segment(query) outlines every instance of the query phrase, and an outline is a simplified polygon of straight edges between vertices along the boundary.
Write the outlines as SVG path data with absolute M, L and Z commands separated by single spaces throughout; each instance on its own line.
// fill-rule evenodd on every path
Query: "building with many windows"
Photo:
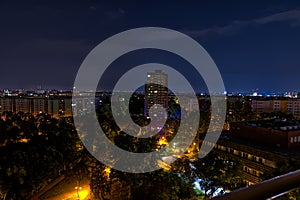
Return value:
M 49 98 L 40 96 L 36 97 L 22 97 L 16 96 L 18 97 L 0 97 L 0 113 L 7 112 L 19 113 L 17 112 L 31 113 L 32 115 L 36 115 L 40 113 L 47 113 L 53 115 L 54 117 L 67 116 L 71 116 L 72 114 L 71 99 L 70 97 L 53 97 Z
M 264 113 L 275 112 L 287 112 L 288 99 L 259 99 L 257 100 L 253 100 L 251 101 L 252 111 L 258 114 Z
M 298 122 L 282 120 L 278 119 L 272 120 L 257 121 L 243 122 L 234 122 L 230 124 L 230 132 L 234 137 L 254 142 L 257 144 L 261 144 L 271 146 L 283 148 L 291 148 L 300 146 L 300 123 Z
M 300 99 L 296 98 L 285 98 L 283 99 L 255 99 L 251 101 L 252 111 L 256 113 L 257 114 L 275 112 L 281 112 L 293 115 L 296 118 L 300 119 Z
M 287 112 L 288 114 L 292 114 L 294 117 L 299 118 L 300 118 L 300 99 L 289 99 L 287 105 Z
M 147 81 L 145 85 L 145 105 L 144 112 L 145 116 L 149 116 L 149 111 L 152 106 L 156 104 L 158 104 L 162 106 L 167 109 L 168 107 L 168 75 L 162 71 L 160 70 L 156 70 L 153 72 L 148 72 L 147 75 Z
M 285 153 L 287 152 L 277 150 L 276 152 L 271 148 L 267 148 L 263 146 L 253 145 L 247 141 L 243 140 L 238 140 L 231 137 L 226 139 L 221 137 L 216 144 L 201 140 L 199 145 L 205 145 L 213 147 L 219 156 L 232 158 L 238 162 L 242 165 L 242 171 L 240 175 L 239 175 L 247 185 L 255 184 L 265 180 L 265 178 L 272 174 L 282 163 L 293 163 L 300 158 L 299 156 Z

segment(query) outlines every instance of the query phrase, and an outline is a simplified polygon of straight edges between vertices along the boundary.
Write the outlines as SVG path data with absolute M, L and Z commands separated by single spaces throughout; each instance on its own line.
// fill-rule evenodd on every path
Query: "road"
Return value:
M 48 191 L 39 198 L 42 200 L 79 200 L 77 199 L 83 200 L 87 200 L 89 199 L 90 191 L 90 182 L 88 177 L 87 176 L 82 178 L 79 183 L 79 187 L 82 189 L 78 189 L 78 193 L 76 188 L 78 185 L 78 179 L 75 175 L 70 177 L 66 177 L 65 179 L 50 190 Z M 78 194 L 79 195 L 80 198 L 78 198 Z

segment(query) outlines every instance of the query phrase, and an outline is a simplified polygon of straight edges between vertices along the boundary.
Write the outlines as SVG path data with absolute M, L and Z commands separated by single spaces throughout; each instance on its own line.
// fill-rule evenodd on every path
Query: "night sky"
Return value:
M 47 89 L 71 89 L 78 69 L 86 56 L 97 44 L 109 37 L 122 31 L 134 28 L 147 26 L 168 28 L 183 32 L 198 41 L 209 53 L 217 65 L 222 75 L 227 91 L 249 92 L 257 88 L 262 92 L 300 90 L 300 4 L 295 1 L 171 1 L 144 2 L 110 1 L 104 2 L 89 0 L 56 1 L 52 0 L 44 1 L 28 1 L 0 0 L 0 89 L 11 88 L 18 88 L 33 89 L 40 85 Z M 159 56 L 157 52 L 150 52 L 148 56 L 144 53 L 146 59 L 139 56 L 138 60 L 147 61 L 155 55 L 164 63 L 164 56 Z M 126 63 L 119 62 L 111 73 L 111 77 L 117 69 L 129 64 L 133 59 L 127 59 Z M 198 80 L 191 80 L 192 83 Z

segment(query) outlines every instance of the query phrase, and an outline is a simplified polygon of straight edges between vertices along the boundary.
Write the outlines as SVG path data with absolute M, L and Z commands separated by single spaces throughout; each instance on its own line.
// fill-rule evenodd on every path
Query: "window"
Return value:
M 242 157 L 247 158 L 248 158 L 248 154 L 246 153 L 242 153 Z
M 290 143 L 293 143 L 295 141 L 293 139 L 295 138 L 291 137 L 290 139 Z

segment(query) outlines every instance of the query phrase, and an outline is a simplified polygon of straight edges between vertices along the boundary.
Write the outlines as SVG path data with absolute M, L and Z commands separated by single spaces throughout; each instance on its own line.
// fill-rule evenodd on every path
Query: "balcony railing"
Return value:
M 213 200 L 251 200 L 256 199 L 254 200 L 272 199 L 276 198 L 280 196 L 296 189 L 300 187 L 300 170 L 296 170 L 298 171 L 291 172 L 259 183 L 246 187 L 233 191 L 224 195 L 213 198 Z

